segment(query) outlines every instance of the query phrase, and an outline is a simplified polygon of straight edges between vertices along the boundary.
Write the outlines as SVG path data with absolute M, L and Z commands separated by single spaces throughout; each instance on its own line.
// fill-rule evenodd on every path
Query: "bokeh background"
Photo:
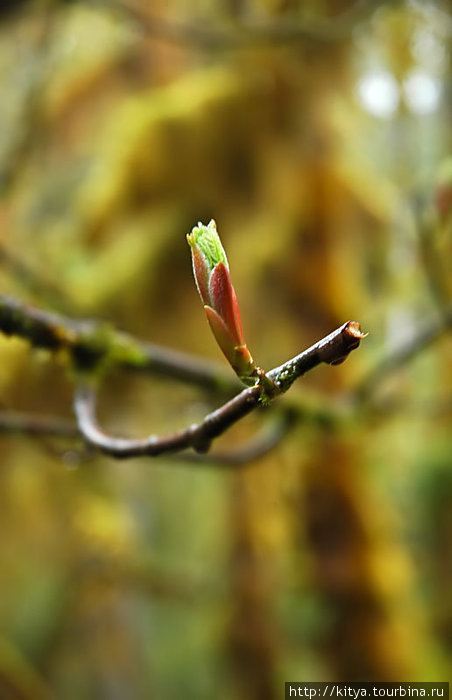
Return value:
M 343 365 L 312 370 L 279 403 L 290 402 L 296 420 L 293 430 L 273 451 L 240 467 L 187 463 L 176 457 L 117 461 L 87 452 L 80 442 L 4 432 L 0 438 L 0 695 L 3 700 L 111 700 L 172 699 L 267 700 L 282 698 L 286 680 L 448 680 L 452 658 L 452 511 L 451 228 L 448 209 L 452 206 L 450 13 L 449 2 L 329 0 L 151 0 L 19 0 L 0 4 L 0 276 L 2 293 L 72 317 L 104 319 L 137 336 L 214 361 L 227 370 L 211 336 L 194 285 L 185 235 L 197 221 L 215 218 L 227 251 L 249 346 L 263 368 L 277 366 L 347 320 L 356 318 L 370 335 Z M 101 421 L 114 433 L 139 436 L 190 424 L 221 403 L 221 397 L 161 378 L 112 372 L 102 385 Z M 65 357 L 31 349 L 24 340 L 0 337 L 0 401 L 3 416 L 12 411 L 71 419 L 72 375 Z M 218 449 L 245 444 L 279 407 L 246 419 L 218 441 Z

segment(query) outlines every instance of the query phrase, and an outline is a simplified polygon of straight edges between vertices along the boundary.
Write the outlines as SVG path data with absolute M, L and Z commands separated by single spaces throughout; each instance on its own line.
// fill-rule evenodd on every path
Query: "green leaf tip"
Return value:
M 192 229 L 191 233 L 187 235 L 187 240 L 191 248 L 197 248 L 203 257 L 210 273 L 216 265 L 222 261 L 229 270 L 227 258 L 218 234 L 215 221 L 212 219 L 207 226 L 200 222 Z

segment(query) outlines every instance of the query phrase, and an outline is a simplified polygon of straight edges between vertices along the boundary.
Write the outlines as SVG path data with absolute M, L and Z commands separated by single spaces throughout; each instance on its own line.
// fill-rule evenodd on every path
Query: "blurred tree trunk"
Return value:
M 364 489 L 362 475 L 365 441 L 356 434 L 352 438 L 332 425 L 321 430 L 305 467 L 300 467 L 300 498 L 298 509 L 301 531 L 305 533 L 312 560 L 312 583 L 321 593 L 324 607 L 330 620 L 330 626 L 323 643 L 323 652 L 334 680 L 349 681 L 367 679 L 387 681 L 413 676 L 415 661 L 408 652 L 398 631 L 411 624 L 398 610 L 397 603 L 403 595 L 396 577 L 392 585 L 393 566 L 404 568 L 404 557 L 401 551 L 393 550 L 387 570 L 383 559 L 384 543 L 378 540 L 385 535 L 379 528 L 379 513 L 364 504 L 372 502 L 371 495 Z M 334 155 L 325 153 L 323 158 L 310 168 L 309 195 L 310 209 L 301 216 L 297 257 L 291 260 L 293 267 L 309 271 L 305 291 L 301 289 L 301 298 L 307 298 L 306 322 L 315 327 L 315 333 L 323 333 L 337 322 L 338 305 L 356 309 L 361 302 L 353 281 L 353 270 L 348 274 L 339 253 L 354 243 L 348 232 L 356 217 L 369 216 L 369 226 L 376 225 L 332 167 Z M 323 387 L 329 396 L 341 395 L 349 384 L 346 364 L 335 372 L 324 372 Z M 310 301 L 308 295 L 316 287 L 319 291 L 314 300 Z M 387 577 L 384 587 L 380 584 L 383 571 Z M 318 282 L 317 287 L 311 283 L 315 278 Z M 349 263 L 354 257 L 350 250 Z M 413 625 L 414 639 L 417 631 Z

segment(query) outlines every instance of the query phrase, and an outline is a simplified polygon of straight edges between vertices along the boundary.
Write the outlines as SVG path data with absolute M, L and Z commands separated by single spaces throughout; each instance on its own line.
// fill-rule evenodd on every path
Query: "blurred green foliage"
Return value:
M 284 680 L 445 680 L 452 660 L 452 550 L 451 339 L 447 334 L 392 374 L 384 375 L 350 421 L 309 421 L 309 405 L 341 408 L 378 360 L 411 338 L 423 319 L 439 318 L 451 301 L 449 190 L 444 165 L 450 153 L 450 46 L 452 22 L 444 3 L 269 0 L 180 1 L 108 0 L 69 2 L 35 1 L 5 4 L 0 16 L 0 66 L 2 102 L 0 113 L 0 275 L 2 292 L 75 317 L 96 316 L 154 342 L 222 361 L 198 303 L 185 236 L 197 221 L 217 220 L 240 301 L 247 344 L 265 369 L 281 363 L 350 318 L 357 318 L 370 336 L 343 366 L 312 371 L 290 391 L 308 414 L 277 450 L 253 464 L 231 469 L 182 463 L 177 457 L 116 462 L 80 451 L 63 440 L 1 435 L 0 504 L 0 697 L 4 699 L 115 700 L 121 698 L 263 700 L 282 697 Z M 115 372 L 102 389 L 102 420 L 113 432 L 138 436 L 184 426 L 199 419 L 219 401 L 185 386 Z M 70 417 L 72 385 L 64 359 L 32 351 L 24 341 L 0 337 L 0 394 L 1 408 Z M 242 443 L 255 431 L 262 418 L 253 415 L 231 430 L 218 444 Z

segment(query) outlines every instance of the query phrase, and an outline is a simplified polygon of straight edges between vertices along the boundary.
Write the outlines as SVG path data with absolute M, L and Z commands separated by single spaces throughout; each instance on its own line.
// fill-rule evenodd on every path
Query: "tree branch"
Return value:
M 442 310 L 440 318 L 427 321 L 421 324 L 412 337 L 399 345 L 397 349 L 392 349 L 390 353 L 382 357 L 358 385 L 353 393 L 358 400 L 368 399 L 385 378 L 395 372 L 430 345 L 437 341 L 444 333 L 452 328 L 452 304 Z
M 364 336 L 357 322 L 351 320 L 294 358 L 260 376 L 256 385 L 243 390 L 219 408 L 208 415 L 199 423 L 163 437 L 151 435 L 143 439 L 131 439 L 110 436 L 103 431 L 96 419 L 97 382 L 102 373 L 97 372 L 99 367 L 107 369 L 116 366 L 161 374 L 226 394 L 237 390 L 238 382 L 199 359 L 139 340 L 130 335 L 114 330 L 110 325 L 90 320 L 78 321 L 28 306 L 10 297 L 0 295 L 0 331 L 7 335 L 14 335 L 28 340 L 33 347 L 68 353 L 80 378 L 75 390 L 74 407 L 79 431 L 87 444 L 108 455 L 119 458 L 170 453 L 192 448 L 199 453 L 206 452 L 214 439 L 223 433 L 232 425 L 258 407 L 269 403 L 289 388 L 296 379 L 321 363 L 336 364 L 341 362 L 357 347 Z M 65 422 L 50 418 L 25 416 L 21 414 L 4 414 L 0 419 L 0 430 L 38 435 L 50 434 L 75 437 L 74 427 Z M 243 459 L 266 451 L 279 440 L 279 431 L 275 430 L 271 436 L 262 438 L 244 448 L 244 455 L 218 455 L 219 462 L 241 463 Z
M 294 426 L 300 417 L 299 412 L 291 405 L 273 415 L 270 421 L 251 438 L 233 450 L 215 452 L 206 456 L 188 452 L 178 455 L 178 460 L 188 463 L 204 463 L 209 465 L 236 466 L 254 461 L 271 451 L 278 445 Z M 25 436 L 31 438 L 41 438 L 50 437 L 71 440 L 79 440 L 82 436 L 75 422 L 55 416 L 30 414 L 16 411 L 2 410 L 0 414 L 0 434 Z M 82 461 L 94 455 L 91 451 L 87 452 L 80 451 L 76 448 L 69 453 Z
M 221 434 L 230 426 L 253 410 L 258 406 L 261 390 L 259 386 L 248 388 L 244 390 L 217 410 L 207 415 L 201 422 L 167 436 L 162 437 L 151 435 L 142 439 L 131 439 L 108 436 L 100 427 L 95 416 L 97 388 L 88 382 L 81 382 L 76 389 L 74 403 L 74 408 L 77 420 L 78 428 L 88 444 L 95 447 L 102 452 L 117 458 L 126 458 L 142 456 L 157 456 L 161 454 L 180 451 L 190 447 L 202 453 L 208 450 L 213 439 Z
M 286 363 L 268 372 L 266 376 L 276 385 L 276 391 L 271 397 L 265 394 L 265 383 L 259 383 L 242 391 L 235 397 L 213 412 L 207 415 L 201 422 L 167 436 L 159 437 L 154 434 L 142 439 L 119 438 L 107 435 L 98 424 L 95 411 L 96 407 L 97 387 L 91 382 L 84 380 L 80 381 L 75 392 L 74 408 L 79 429 L 88 444 L 108 455 L 118 458 L 127 458 L 141 456 L 157 456 L 164 453 L 180 451 L 190 447 L 201 454 L 208 450 L 213 439 L 225 432 L 229 427 L 264 403 L 269 403 L 278 395 L 286 391 L 298 377 L 322 363 L 337 364 L 343 361 L 351 351 L 358 347 L 364 335 L 357 322 L 349 321 L 329 335 Z
M 116 331 L 108 325 L 90 320 L 77 321 L 28 306 L 14 299 L 0 295 L 0 332 L 25 338 L 35 347 L 53 350 L 67 350 L 75 357 L 89 358 L 130 369 L 162 374 L 224 394 L 232 393 L 240 384 L 234 379 L 200 359 L 139 340 L 132 336 Z M 78 389 L 75 404 L 79 428 L 70 422 L 55 417 L 35 416 L 7 411 L 0 412 L 0 432 L 77 438 L 81 434 L 88 444 L 114 457 L 122 457 L 168 453 L 192 447 L 200 452 L 207 451 L 211 441 L 234 423 L 262 404 L 262 386 L 255 386 L 244 390 L 198 424 L 164 438 L 153 436 L 138 441 L 107 436 L 98 425 L 95 416 L 95 403 L 97 390 L 86 382 Z M 286 363 L 269 371 L 266 376 L 277 384 L 276 396 L 286 391 L 297 378 L 321 363 L 336 364 L 344 360 L 349 353 L 358 346 L 363 335 L 356 322 L 347 322 L 331 334 Z M 440 317 L 420 324 L 414 336 L 380 359 L 351 393 L 359 404 L 370 397 L 385 378 L 398 370 L 452 328 L 452 304 L 443 310 Z M 235 452 L 214 454 L 200 460 L 211 463 L 226 464 L 240 464 L 264 453 L 279 442 L 285 431 L 276 425 L 267 433 L 263 432 Z M 198 461 L 200 457 L 186 453 L 181 456 L 186 461 Z M 289 402 L 292 409 L 299 415 L 298 405 Z
M 228 395 L 234 394 L 241 385 L 239 381 L 214 363 L 138 339 L 128 334 L 114 330 L 108 323 L 91 320 L 73 320 L 59 314 L 46 312 L 4 295 L 0 295 L 0 331 L 6 335 L 18 336 L 28 340 L 33 347 L 56 351 L 63 350 L 68 351 L 78 368 L 91 370 L 101 364 L 118 366 L 130 370 L 136 370 L 159 374 L 210 390 Z
M 285 438 L 295 425 L 299 417 L 296 411 L 291 406 L 286 410 L 282 411 L 266 425 L 253 437 L 233 450 L 223 451 L 215 451 L 206 455 L 195 454 L 191 452 L 185 452 L 179 455 L 177 459 L 190 463 L 234 467 L 250 463 L 259 459 L 270 452 Z
M 361 332 L 359 323 L 355 321 L 348 321 L 330 334 L 316 343 L 312 346 L 284 364 L 269 371 L 266 376 L 274 381 L 281 392 L 287 391 L 295 380 L 316 366 L 322 363 L 333 365 L 341 364 L 351 351 L 359 346 L 361 340 L 368 335 Z

